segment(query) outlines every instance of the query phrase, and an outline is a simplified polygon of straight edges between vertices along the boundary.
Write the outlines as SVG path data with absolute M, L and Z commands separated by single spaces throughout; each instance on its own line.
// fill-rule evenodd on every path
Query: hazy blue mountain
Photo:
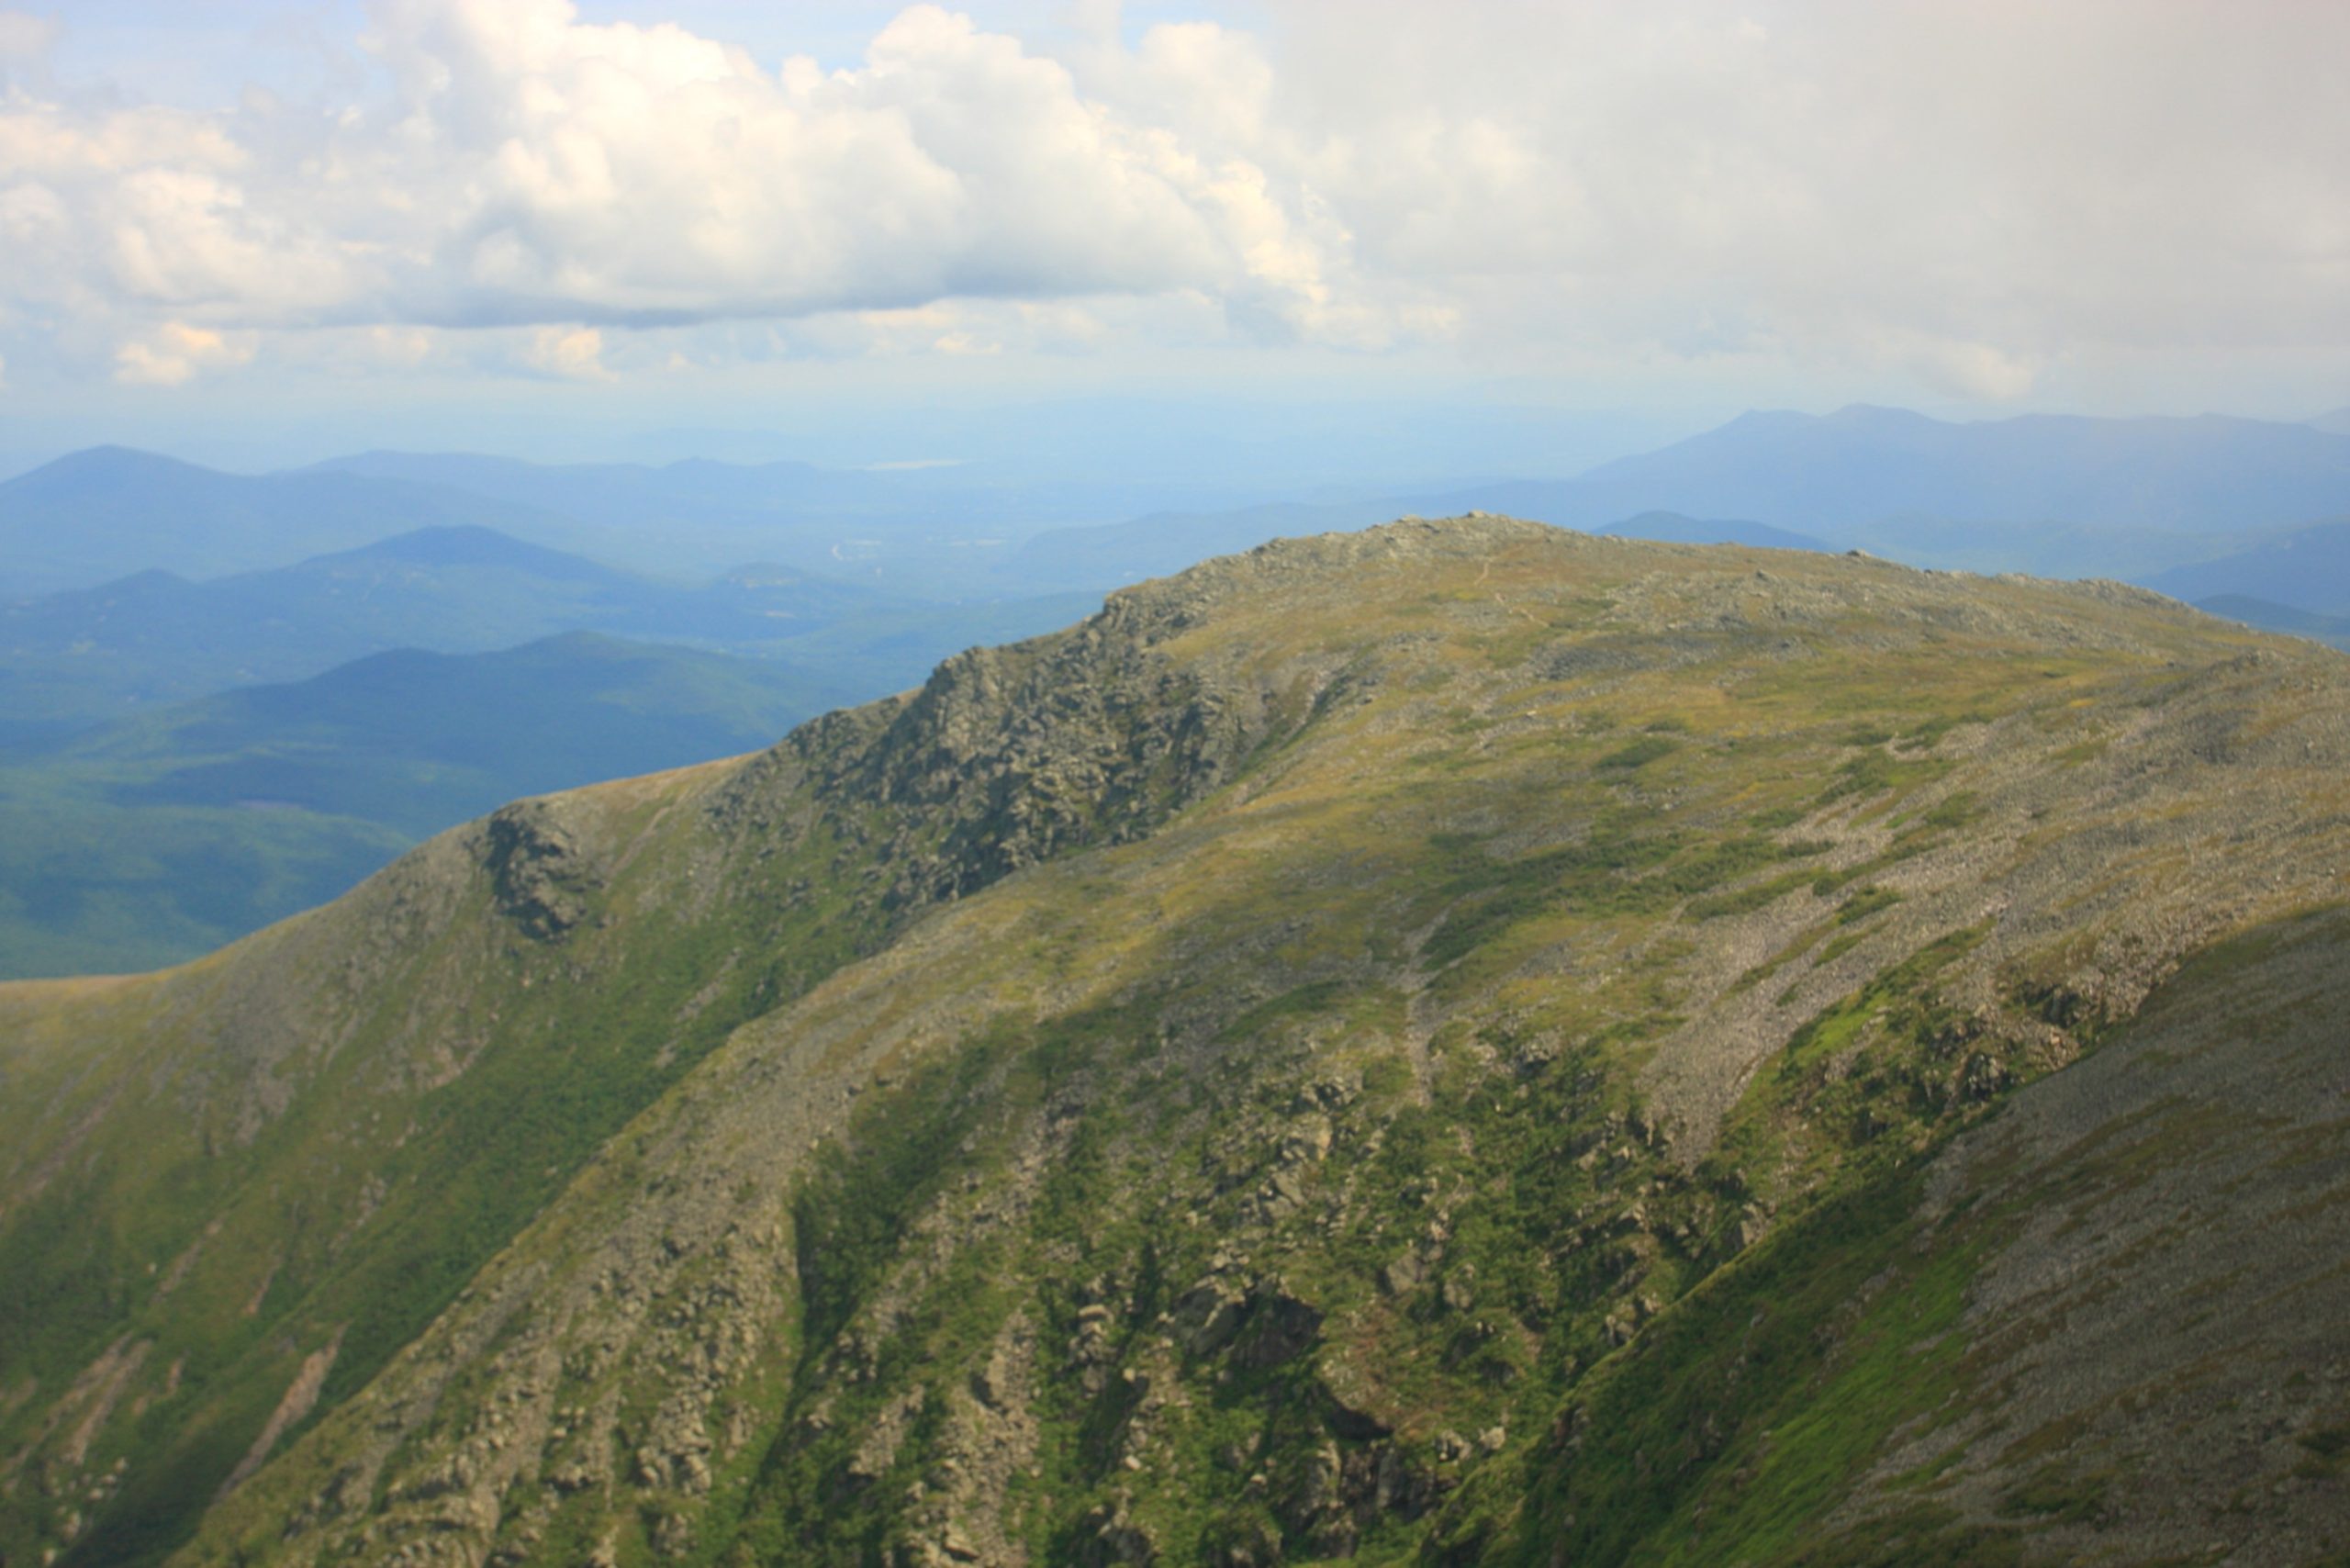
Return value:
M 2343 408 L 2308 421 L 2311 426 L 2332 433 L 2350 435 L 2350 408 Z
M 1757 522 L 1731 520 L 1705 521 L 1666 511 L 1651 511 L 1610 525 L 1598 532 L 1608 535 L 1667 543 L 1734 543 L 1758 547 L 1831 552 L 1837 547 L 1815 537 Z
M 659 572 L 699 574 L 746 559 L 770 559 L 936 598 L 964 598 L 1023 540 L 1044 527 L 1129 515 L 1169 491 L 1201 487 L 1100 479 L 1035 480 L 960 462 L 870 469 L 825 468 L 797 462 L 735 464 L 699 459 L 665 464 L 543 465 L 480 454 L 375 452 L 333 460 L 314 470 L 457 488 L 504 503 L 548 510 L 574 520 L 573 546 L 627 566 Z
M 1998 421 L 1950 423 L 1898 409 L 1855 406 L 1823 418 L 1789 412 L 1752 412 L 1710 432 L 1592 470 L 1558 496 L 1557 506 L 1580 514 L 1552 520 L 1582 525 L 1653 508 L 1702 516 L 1738 516 L 1826 534 L 1899 515 L 2026 522 L 2046 520 L 2193 532 L 2228 532 L 2323 517 L 2350 507 L 2350 438 L 2310 427 L 2212 416 L 2119 420 L 2034 415 Z
M 93 583 L 153 567 L 189 577 L 285 561 L 427 524 L 470 521 L 647 572 L 695 577 L 754 558 L 925 597 L 954 599 L 1115 585 L 1279 535 L 1356 528 L 1396 515 L 1498 511 L 1594 530 L 1651 511 L 1742 520 L 1921 562 L 2075 574 L 2147 574 L 2210 552 L 2192 538 L 2299 523 L 2350 510 L 2350 436 L 2320 427 L 2223 418 L 2114 420 L 2042 416 L 1959 425 L 1897 409 L 1856 407 L 1826 416 L 1765 411 L 1571 479 L 1517 479 L 1228 509 L 1120 510 L 1181 486 L 1086 478 L 1043 484 L 968 462 L 871 471 L 789 463 L 545 465 L 482 455 L 372 453 L 253 480 L 109 448 L 79 454 L 0 486 L 0 590 Z M 2006 534 L 1964 535 L 1965 528 L 2023 525 Z M 2058 540 L 2047 524 L 2080 531 Z
M 0 739 L 15 725 L 85 722 L 142 704 L 182 700 L 252 682 L 298 679 L 370 653 L 405 647 L 452 653 L 484 652 L 576 629 L 754 652 L 827 627 L 845 617 L 887 612 L 875 635 L 895 636 L 906 617 L 950 626 L 955 614 L 783 566 L 743 566 L 700 588 L 659 582 L 475 526 L 425 529 L 287 566 L 197 583 L 160 571 L 0 607 Z M 854 637 L 834 651 L 854 653 Z
M 2350 520 L 2320 523 L 2267 538 L 2234 553 L 2144 577 L 2146 585 L 2173 597 L 2199 604 L 2219 596 L 2235 596 L 2323 615 L 2350 614 Z
M 768 561 L 931 598 L 955 599 L 999 591 L 985 585 L 990 565 L 1020 539 L 1050 523 L 1131 515 L 1155 487 L 1091 483 L 1051 485 L 992 479 L 961 466 L 865 472 L 789 463 L 545 465 L 485 456 L 375 453 L 266 476 L 234 475 L 121 447 L 100 447 L 65 456 L 0 484 L 0 599 L 103 586 L 148 570 L 199 580 L 278 566 L 425 528 L 473 525 L 675 581 L 703 579 L 744 561 Z
M 146 713 L 60 745 L 0 753 L 0 976 L 123 969 L 185 958 L 335 895 L 427 834 L 519 797 L 701 761 L 770 744 L 800 722 L 856 695 L 820 675 L 786 664 L 572 633 L 496 654 L 453 655 L 405 650 L 366 657 L 303 682 L 243 689 Z
M 2322 615 L 2254 598 L 2232 594 L 2217 596 L 2198 602 L 2195 607 L 2209 613 L 2256 627 L 2307 637 L 2350 650 L 2350 615 Z
M 809 668 L 818 668 L 866 695 L 878 696 L 920 685 L 943 658 L 972 647 L 1022 641 L 1070 623 L 1100 609 L 1103 596 L 1100 590 L 1079 589 L 954 604 L 899 600 L 765 641 L 747 641 L 738 645 L 745 651 L 786 659 Z
M 1274 505 L 1216 512 L 1163 513 L 1110 525 L 1046 531 L 1026 541 L 1002 566 L 1006 577 L 1033 585 L 1121 582 L 1166 572 L 1211 554 L 1247 548 L 1274 536 L 1354 530 L 1396 515 L 1448 516 L 1484 510 L 1598 532 L 1657 512 L 1685 519 L 1735 519 L 1838 548 L 1857 547 L 1917 565 L 2060 576 L 2145 576 L 2225 552 L 2244 535 L 2350 508 L 2350 438 L 2311 427 L 2222 418 L 2117 420 L 2039 416 L 1960 425 L 1902 410 L 1857 407 L 1822 417 L 1784 412 L 1751 412 L 1702 435 L 1603 465 L 1575 479 L 1516 479 L 1315 505 Z
M 376 451 L 330 460 L 311 470 L 443 486 L 515 504 L 554 510 L 587 522 L 635 525 L 689 502 L 703 518 L 751 525 L 808 510 L 893 513 L 901 510 L 907 490 L 921 487 L 933 470 L 878 474 L 856 470 L 829 470 L 793 461 L 740 465 L 699 458 L 655 465 L 638 464 L 543 465 L 488 454 Z
M 340 891 L 422 834 L 520 794 L 656 768 L 765 743 L 815 711 L 912 687 L 948 654 L 1041 633 L 1095 609 L 1090 593 L 944 605 L 898 598 L 777 565 L 743 566 L 699 588 L 658 582 L 478 528 L 427 529 L 288 567 L 197 583 L 161 571 L 0 609 L 0 975 L 136 967 L 182 958 Z M 701 646 L 654 648 L 586 633 L 617 632 Z
M 2136 581 L 2154 573 L 2227 552 L 2243 543 L 2243 537 L 2160 529 L 2043 521 L 1967 520 L 1904 513 L 1836 531 L 1838 542 L 1909 565 L 1984 573 L 2018 572 L 2059 578 L 2109 577 Z
M 198 582 L 159 571 L 0 607 L 0 711 L 16 718 L 81 717 L 121 711 L 125 704 L 175 700 L 252 682 L 298 679 L 369 653 L 406 646 L 456 652 L 483 652 L 567 630 L 622 620 L 650 585 L 587 561 L 476 527 L 427 530 L 285 566 Z
M 438 486 L 349 473 L 309 471 L 256 476 L 232 475 L 117 446 L 77 452 L 0 484 L 0 594 L 20 596 L 98 585 L 136 573 L 158 570 L 190 577 L 207 577 L 285 564 L 424 526 L 470 524 L 488 526 L 545 541 L 561 537 L 568 525 L 538 509 Z
M 305 681 L 235 689 L 109 726 L 53 753 L 58 760 L 153 774 L 111 791 L 122 802 L 288 808 L 365 818 L 418 836 L 520 796 L 679 765 L 769 743 L 800 721 L 853 695 L 824 678 L 787 664 L 571 633 L 493 654 L 449 655 L 406 649 L 366 656 Z
M 745 482 L 755 490 L 793 480 L 793 465 L 919 504 L 951 497 L 958 513 L 1016 538 L 1044 527 L 1116 521 L 1158 512 L 1208 512 L 1283 499 L 1327 500 L 1335 479 L 1355 496 L 1455 488 L 1483 476 L 1572 472 L 1686 431 L 1684 424 L 1630 414 L 1569 414 L 1550 407 L 1464 403 L 1438 395 L 1410 399 L 1234 396 L 1230 391 L 1212 397 L 1091 395 L 1081 398 L 990 401 L 986 407 L 843 405 L 835 416 L 800 409 L 789 431 L 675 431 L 616 444 L 595 459 L 623 489 L 693 484 L 702 490 Z M 434 454 L 373 452 L 333 460 L 330 465 L 442 482 L 533 500 L 554 495 L 570 470 Z M 679 458 L 722 459 L 713 474 L 666 466 Z M 573 496 L 564 498 L 565 510 L 595 507 Z
M 1112 523 L 1055 529 L 1037 534 L 1020 545 L 1001 569 L 1005 577 L 1035 586 L 1116 585 L 1178 571 L 1209 556 L 1243 551 L 1273 538 L 1360 530 L 1412 510 L 1394 497 L 1322 503 L 1271 503 L 1217 512 L 1163 512 Z

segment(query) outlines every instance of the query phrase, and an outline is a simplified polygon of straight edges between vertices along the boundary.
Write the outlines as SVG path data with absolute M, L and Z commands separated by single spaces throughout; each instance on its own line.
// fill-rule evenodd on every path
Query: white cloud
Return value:
M 1316 260 L 1276 200 L 1234 201 L 1231 188 L 1262 177 L 1245 162 L 1203 165 L 1176 130 L 1138 121 L 1081 94 L 1069 68 L 934 6 L 911 6 L 879 31 L 859 68 L 826 73 L 799 58 L 768 73 L 742 53 L 673 28 L 581 25 L 563 0 L 393 0 L 382 9 L 375 47 L 401 84 L 401 108 L 374 147 L 348 149 L 397 163 L 369 177 L 394 189 L 441 192 L 429 218 L 381 257 L 380 291 L 403 316 L 462 325 L 565 318 L 623 325 L 912 308 L 953 296 L 1049 299 L 1194 288 L 1296 304 L 1295 323 L 1310 325 L 1322 281 Z
M 1777 359 L 1898 372 L 1958 398 L 2019 398 L 2051 364 L 2168 347 L 2350 351 L 2349 106 L 2330 78 L 2350 49 L 2350 7 L 2252 16 L 2199 0 L 1929 0 L 1903 6 L 1771 6 L 1765 28 L 1731 4 L 1431 7 L 1414 0 L 1288 0 L 1260 37 L 1200 19 L 1164 22 L 1122 44 L 1113 7 L 1092 6 L 1058 55 L 932 5 L 901 11 L 847 70 L 759 60 L 671 24 L 585 23 L 569 0 L 375 0 L 367 41 L 390 86 L 381 98 L 321 110 L 259 97 L 221 113 L 0 86 L 0 316 L 117 344 L 116 375 L 164 383 L 213 364 L 170 334 L 382 329 L 382 363 L 439 361 L 418 330 L 504 329 L 490 357 L 542 374 L 590 378 L 673 364 L 681 349 L 630 354 L 639 329 L 744 320 L 780 327 L 696 340 L 688 362 L 729 353 L 1109 353 L 1130 342 L 1270 341 L 1371 350 L 1432 341 L 1499 362 Z M 0 57 L 46 50 L 50 25 L 0 11 Z
M 531 334 L 520 355 L 522 364 L 545 375 L 575 380 L 611 380 L 613 373 L 603 364 L 604 342 L 601 331 L 592 327 L 540 327 Z
M 175 386 L 189 381 L 203 370 L 241 365 L 251 361 L 256 351 L 249 334 L 228 334 L 175 321 L 166 323 L 146 339 L 124 343 L 116 352 L 115 380 L 131 386 Z
M 403 367 L 412 367 L 421 364 L 431 356 L 434 349 L 433 333 L 423 330 L 379 324 L 365 330 L 364 342 L 371 356 L 383 364 Z
M 475 327 L 583 321 L 610 327 L 917 308 L 948 297 L 1057 301 L 1190 290 L 1230 304 L 1248 330 L 1375 343 L 1395 337 L 1400 319 L 1347 271 L 1344 228 L 1295 183 L 1272 181 L 1243 145 L 1260 133 L 1270 70 L 1251 41 L 1197 26 L 1155 28 L 1125 73 L 1147 115 L 1083 94 L 1070 68 L 934 6 L 912 6 L 878 31 L 858 68 L 827 73 L 800 58 L 767 72 L 741 51 L 671 26 L 587 25 L 566 0 L 381 0 L 368 42 L 397 84 L 393 102 L 320 117 L 257 102 L 228 116 L 149 106 L 84 108 L 15 92 L 0 106 L 0 212 L 25 232 L 18 295 L 56 307 L 164 310 L 234 326 L 311 327 L 352 321 Z
M 2333 151 L 2350 141 L 2350 102 L 2323 84 L 2350 48 L 2350 8 L 2301 6 L 2257 13 L 2191 0 L 1772 6 L 1766 29 L 1727 5 L 1429 8 L 1400 0 L 1292 6 L 1276 63 L 1292 123 L 1326 132 L 1310 149 L 1312 175 L 1357 236 L 1356 264 L 1375 276 L 1419 278 L 1464 305 L 1467 331 L 1490 342 L 1662 344 L 1699 355 L 1754 349 L 1864 365 L 1895 357 L 1943 390 L 2010 397 L 2069 349 L 2221 341 L 2244 349 L 2350 342 L 2350 167 Z
M 1924 337 L 1904 338 L 1897 333 L 1886 343 L 1889 359 L 1917 373 L 1928 385 L 1947 395 L 1985 402 L 2005 402 L 2025 398 L 2034 389 L 2042 368 L 2034 356 L 2006 352 L 1988 344 Z

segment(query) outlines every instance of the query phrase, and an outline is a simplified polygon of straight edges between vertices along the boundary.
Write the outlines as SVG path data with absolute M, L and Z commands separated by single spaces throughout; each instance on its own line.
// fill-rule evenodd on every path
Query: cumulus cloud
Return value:
M 125 343 L 116 353 L 115 379 L 128 386 L 176 386 L 192 379 L 206 369 L 239 366 L 251 361 L 256 350 L 248 334 L 229 334 L 180 322 L 167 322 L 151 336 Z
M 767 61 L 669 23 L 585 22 L 570 0 L 375 0 L 365 40 L 390 87 L 373 99 L 319 109 L 255 97 L 226 112 L 0 88 L 0 315 L 119 343 L 116 375 L 163 385 L 220 364 L 174 334 L 442 330 L 520 335 L 509 361 L 534 374 L 591 378 L 677 356 L 620 353 L 639 329 L 771 321 L 791 353 L 1100 352 L 1139 333 L 1378 348 L 1434 340 L 1499 356 L 1780 357 L 1793 363 L 1892 366 L 1954 397 L 2020 397 L 2045 367 L 2086 348 L 2350 344 L 2350 116 L 2330 73 L 2350 49 L 2350 9 L 2313 6 L 2255 17 L 2200 0 L 1932 1 L 1893 6 L 1663 0 L 1653 6 L 1428 7 L 1413 0 L 1287 0 L 1257 35 L 1196 18 L 1158 22 L 1129 45 L 1103 6 L 1052 51 L 930 4 L 897 14 L 848 69 Z M 0 11 L 0 57 L 46 50 L 49 25 Z M 423 339 L 380 339 L 386 364 L 423 363 Z
M 549 375 L 574 380 L 611 380 L 613 373 L 603 364 L 604 342 L 602 333 L 593 327 L 540 327 L 532 333 L 521 353 L 521 362 L 532 369 Z
M 621 326 L 910 307 L 957 296 L 1053 299 L 1192 287 L 1245 299 L 1287 328 L 1310 331 L 1334 319 L 1328 259 L 1296 202 L 1243 158 L 1203 162 L 1173 129 L 1136 121 L 1081 94 L 1069 68 L 934 6 L 912 6 L 875 36 L 860 68 L 826 73 L 801 58 L 767 73 L 740 50 L 672 27 L 583 24 L 567 0 L 382 0 L 369 43 L 397 85 L 393 104 L 305 122 L 292 113 L 208 117 L 153 106 L 86 113 L 17 93 L 0 114 L 1 208 L 32 267 L 26 291 L 63 301 L 104 296 L 251 325 L 320 325 L 364 319 L 472 327 L 577 321 Z
M 421 329 L 379 325 L 365 329 L 364 339 L 369 356 L 382 364 L 412 368 L 422 364 L 434 353 L 433 334 Z
M 2021 398 L 2034 390 L 2042 366 L 2034 356 L 2006 352 L 1990 344 L 1898 332 L 1887 334 L 1884 343 L 1886 360 L 1912 371 L 1928 385 L 1947 395 L 1977 401 L 2002 402 Z

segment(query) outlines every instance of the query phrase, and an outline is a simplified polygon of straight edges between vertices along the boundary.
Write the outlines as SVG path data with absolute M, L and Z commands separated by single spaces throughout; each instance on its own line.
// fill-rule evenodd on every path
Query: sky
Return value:
M 829 0 L 76 0 L 0 10 L 0 457 L 113 439 L 258 465 L 373 445 L 456 445 L 539 455 L 721 446 L 840 461 L 946 461 L 1045 418 L 1207 422 L 1263 440 L 1318 429 L 1322 465 L 1556 473 L 1753 408 L 1890 402 L 1963 419 L 2044 410 L 2310 417 L 2350 402 L 2350 7 L 2320 0 L 1861 0 L 1741 4 L 1263 0 L 1226 5 L 1036 0 L 956 8 Z

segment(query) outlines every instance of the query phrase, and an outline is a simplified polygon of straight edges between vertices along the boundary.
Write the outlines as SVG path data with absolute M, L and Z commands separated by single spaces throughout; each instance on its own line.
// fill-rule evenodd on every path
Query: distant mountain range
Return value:
M 1862 406 L 1822 417 L 1789 412 L 1752 412 L 1706 434 L 1594 469 L 1557 495 L 1555 521 L 1586 527 L 1652 507 L 1699 516 L 1740 516 L 1830 536 L 1905 514 L 1977 521 L 2051 521 L 2196 532 L 2232 532 L 2322 518 L 2350 507 L 2350 437 L 2300 425 L 2210 416 L 2120 420 L 2037 415 L 1996 421 L 1950 423 L 1903 410 Z
M 292 565 L 195 581 L 163 569 L 1 606 L 0 610 L 0 976 L 118 969 L 185 958 L 340 892 L 420 837 L 520 795 L 694 762 L 766 744 L 816 711 L 914 685 L 941 659 L 968 645 L 1035 634 L 1093 609 L 1090 594 L 940 605 L 776 565 L 745 565 L 696 587 L 649 578 L 471 523 L 420 529 Z M 176 469 L 124 459 L 99 467 L 169 477 Z M 213 492 L 274 496 L 263 481 L 236 481 Z
M 547 543 L 558 540 L 566 528 L 563 519 L 497 498 L 439 486 L 327 471 L 305 471 L 258 476 L 231 475 L 118 446 L 77 452 L 0 485 L 0 595 L 23 596 L 91 587 L 136 573 L 157 571 L 190 577 L 209 577 L 286 564 L 320 554 L 364 545 L 395 533 L 429 526 L 482 525 Z
M 1643 516 L 1748 520 L 1703 525 L 1745 543 L 1766 543 L 1751 529 L 1774 528 L 1840 548 L 1859 547 L 1915 564 L 1973 570 L 2143 578 L 2238 548 L 2247 537 L 2350 510 L 2350 438 L 2309 426 L 2221 418 L 2112 420 L 2041 416 L 1957 425 L 1899 410 L 1861 407 L 1821 417 L 1783 412 L 1749 414 L 1709 432 L 1564 480 L 1517 480 L 1325 505 L 1270 505 L 1212 514 L 1163 514 L 1110 525 L 1041 532 L 1018 548 L 1006 571 L 1032 583 L 1100 582 L 1143 577 L 1277 535 L 1353 530 L 1397 514 L 1451 515 L 1482 510 L 1595 532 L 1620 532 Z
M 627 566 L 659 572 L 703 572 L 752 557 L 872 582 L 900 592 L 949 599 L 1027 591 L 1035 585 L 999 570 L 1019 542 L 1043 528 L 1129 516 L 1168 494 L 1230 494 L 1228 485 L 1072 479 L 1046 482 L 998 474 L 983 464 L 922 464 L 871 469 L 836 469 L 788 462 L 745 465 L 691 459 L 661 465 L 615 464 L 545 465 L 480 454 L 376 452 L 332 460 L 319 469 L 350 476 L 444 487 L 570 519 L 567 546 Z M 1055 586 L 1097 586 L 1057 579 Z
M 111 725 L 52 753 L 57 762 L 152 775 L 111 791 L 119 802 L 301 810 L 362 817 L 418 837 L 518 797 L 699 761 L 762 745 L 854 694 L 814 673 L 785 664 L 570 633 L 496 653 L 453 655 L 407 649 L 365 657 L 302 682 L 242 688 Z
M 2209 613 L 2260 628 L 2313 639 L 2350 651 L 2350 615 L 2328 615 L 2313 613 L 2267 600 L 2238 595 L 2222 594 L 2197 601 L 2196 607 Z
M 650 513 L 692 502 L 699 518 L 753 523 L 813 507 L 850 512 L 895 512 L 908 488 L 938 489 L 938 477 L 953 470 L 830 470 L 791 461 L 743 465 L 695 459 L 655 466 L 642 464 L 543 465 L 496 455 L 375 451 L 326 461 L 308 470 L 450 487 L 525 507 L 556 511 L 584 522 L 634 525 Z
M 2145 583 L 2158 590 L 2198 604 L 2218 596 L 2263 600 L 2319 616 L 2350 616 L 2350 520 L 2325 522 L 2274 536 L 2226 555 L 2154 575 Z
M 1837 547 L 1812 536 L 1757 522 L 1724 520 L 1706 521 L 1664 511 L 1650 511 L 1597 531 L 1606 535 L 1655 542 L 1705 544 L 1735 543 L 1756 547 L 1829 552 Z
M 245 688 L 124 720 L 58 745 L 0 753 L 0 977 L 130 968 L 181 960 L 338 894 L 420 838 L 518 797 L 706 760 L 765 745 L 810 716 L 862 694 L 795 666 L 573 633 L 497 653 L 453 655 L 408 650 L 368 656 L 303 682 Z
M 822 469 L 799 463 L 741 465 L 693 460 L 657 466 L 632 464 L 545 465 L 483 454 L 375 452 L 337 459 L 311 471 L 376 482 L 445 487 L 516 507 L 555 513 L 569 520 L 568 547 L 644 569 L 699 571 L 757 554 L 843 573 L 898 554 L 911 543 L 985 532 L 977 497 L 957 493 L 941 505 L 940 492 L 950 487 L 954 471 L 916 470 L 877 473 Z
M 1135 499 L 1131 487 L 994 485 L 962 469 L 834 472 L 795 464 L 550 466 L 465 454 L 369 454 L 308 468 L 255 476 L 228 474 L 126 448 L 102 447 L 71 454 L 0 484 L 0 596 L 20 597 L 101 584 L 152 569 L 196 579 L 275 567 L 425 527 L 476 525 L 654 575 L 697 579 L 750 559 L 781 561 L 800 569 L 886 583 L 894 590 L 955 600 L 999 591 L 970 569 L 1031 531 L 1054 522 L 1123 515 Z
M 1080 612 L 1086 601 L 1060 598 L 1037 605 L 938 606 L 778 566 L 744 566 L 695 588 L 644 577 L 474 525 L 424 529 L 291 566 L 198 582 L 154 570 L 105 585 L 0 606 L 0 738 L 52 731 L 123 712 L 127 705 L 178 700 L 254 682 L 298 679 L 366 655 L 401 647 L 473 654 L 579 629 L 767 655 L 828 630 L 840 633 L 811 654 L 835 668 L 846 689 L 863 697 L 917 681 L 938 658 L 984 638 L 1037 633 Z
M 655 581 L 475 525 L 423 529 L 293 566 L 196 582 L 160 571 L 0 607 L 0 976 L 116 969 L 182 959 L 338 893 L 420 837 L 517 796 L 685 764 L 766 744 L 816 711 L 915 685 L 941 659 L 967 646 L 1035 634 L 1091 610 L 1098 599 L 1083 593 L 954 606 L 909 599 L 778 566 L 743 566 L 699 587 Z
M 110 447 L 74 454 L 0 486 L 0 593 L 89 586 L 151 568 L 194 577 L 277 566 L 425 526 L 474 524 L 640 571 L 702 577 L 741 560 L 762 559 L 919 597 L 963 599 L 1113 586 L 1281 535 L 1352 530 L 1404 513 L 1505 512 L 1596 532 L 1650 512 L 1746 521 L 1936 566 L 2143 577 L 2227 551 L 2226 540 L 2350 513 L 2350 436 L 2337 415 L 2301 424 L 2214 417 L 2116 420 L 2047 415 L 1956 424 L 1898 409 L 1854 406 L 1830 415 L 1752 412 L 1710 431 L 1568 478 L 1470 482 L 1332 500 L 1272 500 L 1235 510 L 1121 511 L 1148 487 L 1013 484 L 965 466 L 842 471 L 793 463 L 545 465 L 466 454 L 366 453 L 292 473 L 244 478 Z
M 1898 409 L 1856 406 L 1825 416 L 1780 411 L 1750 413 L 1698 436 L 1601 465 L 1572 480 L 1513 480 L 1411 498 L 1430 516 L 1481 509 L 1593 531 L 1650 510 L 1703 518 L 1742 518 L 1839 541 L 1857 532 L 1897 533 L 1904 519 L 2126 529 L 2177 534 L 2232 533 L 2326 516 L 2350 500 L 2350 438 L 2300 425 L 2215 417 L 2119 420 L 2047 416 L 1956 424 Z

